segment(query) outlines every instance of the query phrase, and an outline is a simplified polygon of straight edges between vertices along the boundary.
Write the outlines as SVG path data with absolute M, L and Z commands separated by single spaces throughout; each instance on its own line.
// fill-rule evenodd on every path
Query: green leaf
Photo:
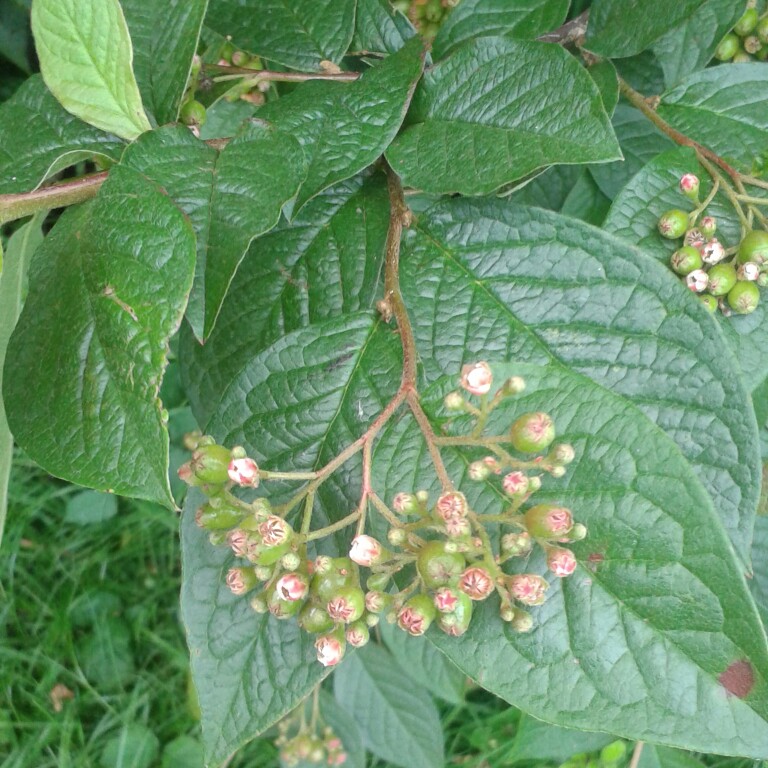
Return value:
M 415 95 L 407 126 L 388 150 L 386 156 L 405 184 L 432 193 L 488 194 L 537 170 L 556 163 L 604 162 L 622 157 L 599 93 L 588 73 L 561 46 L 502 38 L 485 38 L 464 43 L 454 54 L 427 71 Z
M 526 391 L 493 412 L 487 433 L 500 434 L 519 413 L 544 410 L 553 415 L 560 438 L 574 446 L 577 457 L 563 480 L 545 480 L 540 501 L 567 505 L 588 528 L 588 538 L 571 546 L 580 566 L 569 579 L 552 578 L 546 603 L 532 610 L 535 626 L 529 634 L 517 634 L 499 619 L 497 598 L 477 604 L 468 633 L 456 639 L 431 628 L 426 636 L 478 683 L 524 711 L 552 723 L 585 730 L 602 729 L 628 738 L 661 741 L 690 749 L 756 757 L 768 750 L 768 646 L 740 567 L 710 498 L 676 445 L 631 402 L 555 362 L 541 367 L 520 363 L 527 351 L 508 347 L 501 352 L 512 362 L 493 365 L 493 350 L 485 349 L 497 382 L 517 374 L 526 378 Z M 402 419 L 384 432 L 374 454 L 373 483 L 391 496 L 400 489 L 435 488 L 435 473 L 424 451 L 415 452 L 421 436 L 413 421 Z M 468 495 L 468 501 L 479 514 L 496 512 L 506 503 L 498 483 L 466 483 L 468 461 L 479 456 L 475 451 L 443 450 L 449 474 Z M 457 369 L 423 396 L 429 413 L 455 385 Z M 454 313 L 433 329 L 438 339 L 463 337 L 455 322 L 461 303 L 454 298 Z M 524 561 L 512 562 L 513 571 L 546 574 L 546 564 L 540 551 Z M 432 354 L 422 347 L 426 366 L 436 367 Z M 471 327 L 469 345 L 484 334 Z M 479 319 L 482 308 L 478 303 L 472 316 Z
M 140 95 L 132 69 L 132 48 L 128 29 L 118 0 L 35 0 L 32 9 L 32 27 L 42 75 L 47 86 L 66 110 L 94 126 L 128 140 L 151 128 L 143 109 Z
M 605 229 L 643 248 L 645 252 L 666 264 L 680 243 L 660 237 L 657 228 L 658 218 L 670 208 L 692 208 L 679 191 L 678 183 L 683 174 L 689 172 L 696 174 L 701 181 L 702 200 L 711 191 L 711 180 L 705 169 L 699 165 L 693 150 L 689 148 L 677 148 L 658 156 L 633 178 L 615 199 L 604 225 Z M 742 371 L 747 389 L 751 390 L 768 376 L 768 308 L 763 301 L 751 315 L 725 318 L 719 312 L 715 315 L 735 353 Z M 740 226 L 729 200 L 719 192 L 706 210 L 717 219 L 717 237 L 726 247 L 737 245 L 741 238 Z M 751 499 L 756 489 L 742 488 Z
M 27 75 L 31 74 L 28 45 L 31 39 L 29 12 L 19 4 L 12 2 L 4 2 L 0 7 L 0 55 L 7 59 Z
M 768 516 L 763 515 L 756 517 L 752 554 L 754 566 L 753 578 L 749 583 L 751 592 L 760 613 L 764 626 L 768 623 Z
M 599 226 L 603 221 L 611 205 L 610 199 L 605 196 L 592 176 L 587 169 L 582 169 L 582 172 L 560 209 L 561 214 L 573 217 L 594 225 Z
M 576 754 L 596 751 L 615 740 L 612 735 L 601 733 L 592 733 L 564 728 L 546 723 L 524 714 L 520 718 L 512 749 L 505 757 L 509 764 L 529 760 L 563 763 Z
M 181 735 L 170 742 L 163 748 L 161 768 L 203 768 L 204 764 L 204 753 L 202 745 L 198 740 L 189 736 Z
M 153 732 L 145 726 L 135 723 L 121 728 L 120 735 L 108 741 L 100 760 L 100 767 L 105 768 L 150 768 L 156 759 L 159 751 L 159 741 Z
M 208 0 L 173 0 L 168 3 L 148 3 L 144 0 L 120 0 L 132 41 L 134 58 L 133 66 L 144 105 L 160 125 L 177 119 L 197 45 Z
M 298 195 L 296 210 L 317 194 L 331 185 L 350 177 L 372 164 L 387 148 L 401 126 L 417 81 L 421 75 L 424 54 L 422 41 L 415 37 L 400 51 L 390 56 L 381 64 L 365 73 L 358 81 L 351 83 L 312 81 L 303 84 L 290 94 L 266 106 L 258 112 L 258 116 L 272 122 L 280 129 L 290 133 L 297 138 L 306 152 L 309 162 L 308 175 Z
M 728 66 L 714 67 L 693 74 L 676 87 L 664 93 L 658 111 L 659 116 L 679 131 L 704 145 L 742 170 L 751 171 L 754 163 L 761 167 L 768 158 L 768 112 L 763 108 L 768 96 L 768 83 L 762 67 L 749 64 L 732 64 Z
M 551 167 L 539 174 L 529 182 L 513 192 L 510 199 L 524 204 L 556 211 L 560 211 L 578 181 L 583 175 L 586 169 L 582 166 L 559 165 Z M 433 204 L 437 201 L 433 199 Z
M 743 14 L 746 7 L 746 0 L 705 0 L 684 23 L 672 29 L 657 40 L 653 45 L 653 50 L 664 71 L 666 86 L 672 86 L 693 72 L 704 68 L 711 59 L 718 44 Z
M 231 35 L 234 44 L 253 53 L 291 68 L 309 71 L 319 70 L 321 61 L 340 62 L 352 39 L 355 21 L 356 0 L 291 0 L 290 4 L 282 0 L 211 0 L 205 24 L 222 35 Z
M 628 3 L 624 0 L 594 0 L 591 7 L 585 47 L 591 51 L 607 58 L 628 57 L 643 51 L 664 34 L 689 21 L 707 0 L 679 0 L 671 5 L 665 0 L 646 0 L 642 3 Z
M 223 391 L 254 355 L 287 333 L 314 322 L 373 306 L 378 290 L 378 276 L 382 265 L 389 214 L 387 190 L 382 175 L 364 174 L 341 183 L 319 195 L 306 205 L 290 224 L 283 222 L 276 229 L 253 242 L 238 272 L 238 278 L 231 288 L 211 337 L 204 346 L 198 344 L 185 324 L 180 351 L 183 383 L 200 425 L 208 421 Z
M 589 67 L 588 71 L 598 88 L 600 92 L 606 112 L 612 117 L 619 100 L 619 93 L 618 74 L 615 67 L 612 62 L 608 60 L 603 60 Z
M 98 689 L 107 692 L 113 692 L 128 686 L 135 675 L 134 659 L 131 647 L 130 629 L 122 619 L 101 615 L 96 620 L 90 633 L 79 641 L 77 648 L 78 661 L 88 681 Z
M 118 508 L 117 499 L 114 495 L 91 490 L 85 490 L 71 497 L 67 501 L 64 518 L 65 522 L 79 525 L 88 525 L 102 523 L 112 518 L 117 514 Z
M 632 401 L 675 440 L 712 496 L 737 551 L 747 561 L 760 475 L 756 425 L 737 365 L 710 315 L 688 291 L 681 291 L 676 276 L 629 244 L 579 222 L 544 211 L 514 207 L 501 201 L 456 200 L 439 204 L 420 217 L 404 258 L 403 287 L 407 306 L 411 307 L 417 345 L 427 374 L 457 372 L 463 362 L 496 354 L 535 363 L 555 358 Z M 432 329 L 448 304 L 453 315 L 451 336 L 463 343 L 443 344 Z
M 674 143 L 657 129 L 651 122 L 636 109 L 622 103 L 617 106 L 612 119 L 613 126 L 620 144 L 624 160 L 617 162 L 592 166 L 590 170 L 601 191 L 612 200 L 634 175 L 640 171 L 646 164 L 660 153 L 675 147 Z
M 25 82 L 9 100 L 0 105 L 0 194 L 11 194 L 32 190 L 54 173 L 82 160 L 100 156 L 117 159 L 124 148 L 123 142 L 111 135 L 98 130 L 76 118 L 62 108 L 46 87 L 39 75 L 34 75 Z
M 407 41 L 415 35 L 416 31 L 406 16 L 394 9 L 388 0 L 358 0 L 355 19 L 355 30 L 350 46 L 350 51 L 357 53 L 394 53 L 403 47 Z
M 444 768 L 443 737 L 438 711 L 428 694 L 420 687 L 414 685 L 410 675 L 399 667 L 393 657 L 380 646 L 369 645 L 349 655 L 334 675 L 334 689 L 337 701 L 355 719 L 363 735 L 366 747 L 378 757 L 403 768 Z
M 251 121 L 219 152 L 196 139 L 185 126 L 163 127 L 144 136 L 127 150 L 122 162 L 166 191 L 190 219 L 197 236 L 197 255 L 194 284 L 186 315 L 199 339 L 207 338 L 213 328 L 228 289 L 251 240 L 272 228 L 278 221 L 282 206 L 295 195 L 306 174 L 306 163 L 302 149 L 293 137 L 259 121 Z
M 442 23 L 433 44 L 433 54 L 436 59 L 444 58 L 468 40 L 478 37 L 495 36 L 525 39 L 533 39 L 559 26 L 565 21 L 570 0 L 463 0 L 460 4 L 452 10 Z
M 378 626 L 382 638 L 402 669 L 407 670 L 411 678 L 411 683 L 423 688 L 435 696 L 453 704 L 463 704 L 466 685 L 466 678 L 456 666 L 423 637 L 412 637 L 388 622 L 382 621 Z
M 235 562 L 227 547 L 212 547 L 207 536 L 194 524 L 194 510 L 204 500 L 198 492 L 189 495 L 181 523 L 182 567 L 181 611 L 190 650 L 192 673 L 202 712 L 202 725 L 207 765 L 219 765 L 233 752 L 293 709 L 328 672 L 316 661 L 312 635 L 301 632 L 294 621 L 280 622 L 268 615 L 257 614 L 250 608 L 247 598 L 236 598 L 225 585 L 225 574 Z
M 166 361 L 168 340 L 178 327 L 191 285 L 194 266 L 194 234 L 183 214 L 160 190 L 131 169 L 116 166 L 95 200 L 65 212 L 37 252 L 30 268 L 30 292 L 9 346 L 4 392 L 10 426 L 20 446 L 48 472 L 85 486 L 173 505 L 168 484 L 168 439 L 157 394 Z
M 642 751 L 638 764 L 638 768 L 703 768 L 704 764 L 689 754 L 680 750 L 651 744 L 643 744 Z
M 3 371 L 10 336 L 17 322 L 22 306 L 26 283 L 27 269 L 33 253 L 43 240 L 42 225 L 47 212 L 42 212 L 17 229 L 8 241 L 7 252 L 3 254 L 0 242 L 0 543 L 2 542 L 5 519 L 6 520 L 8 483 L 10 478 L 13 448 L 13 438 L 8 425 L 2 394 Z

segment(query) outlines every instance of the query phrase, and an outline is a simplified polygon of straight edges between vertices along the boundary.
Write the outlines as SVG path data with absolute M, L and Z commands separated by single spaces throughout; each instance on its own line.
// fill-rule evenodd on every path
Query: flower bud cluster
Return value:
M 692 292 L 699 294 L 705 307 L 713 312 L 719 308 L 726 316 L 732 313 L 748 314 L 757 307 L 760 297 L 759 287 L 761 275 L 765 273 L 768 283 L 768 232 L 757 230 L 748 233 L 736 249 L 727 250 L 715 235 L 717 224 L 714 217 L 705 215 L 696 221 L 702 209 L 698 208 L 690 214 L 678 209 L 669 210 L 659 218 L 658 229 L 663 238 L 682 239 L 682 245 L 672 254 L 670 265 Z M 693 173 L 685 173 L 679 181 L 680 191 L 698 206 L 699 200 L 699 180 Z
M 394 0 L 393 4 L 396 9 L 408 17 L 421 36 L 429 41 L 434 38 L 450 9 L 458 4 L 459 0 Z
M 768 61 L 768 14 L 761 17 L 755 5 L 750 4 L 731 30 L 720 42 L 715 50 L 714 57 L 720 62 L 743 63 L 754 61 Z
M 296 722 L 299 721 L 300 713 L 295 713 L 282 721 L 278 726 L 280 732 L 274 743 L 279 749 L 279 753 L 281 765 L 290 766 L 306 765 L 341 766 L 346 763 L 348 757 L 341 740 L 334 732 L 331 727 L 324 727 L 322 734 L 318 734 L 314 728 L 300 727 L 295 735 L 289 737 L 289 732 L 296 727 Z M 303 702 L 300 708 L 304 707 Z

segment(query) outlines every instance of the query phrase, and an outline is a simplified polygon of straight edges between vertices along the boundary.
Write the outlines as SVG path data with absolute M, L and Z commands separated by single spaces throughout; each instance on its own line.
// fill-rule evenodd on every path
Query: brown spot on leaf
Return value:
M 729 694 L 736 696 L 739 698 L 744 698 L 749 694 L 753 687 L 755 682 L 753 669 L 751 663 L 745 660 L 739 660 L 730 664 L 726 669 L 719 677 L 719 681 Z
M 593 573 L 597 571 L 598 566 L 604 561 L 605 557 L 602 553 L 591 553 L 587 558 L 587 568 L 593 572 Z

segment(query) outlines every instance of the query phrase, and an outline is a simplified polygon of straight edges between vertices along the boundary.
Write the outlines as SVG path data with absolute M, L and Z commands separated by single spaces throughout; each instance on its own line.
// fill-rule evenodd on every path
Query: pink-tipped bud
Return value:
M 392 596 L 380 590 L 370 590 L 365 595 L 365 609 L 371 613 L 377 614 L 389 608 L 392 602 Z
M 350 586 L 338 588 L 336 593 L 328 602 L 326 606 L 326 610 L 329 616 L 336 621 L 347 623 L 355 622 L 363 615 L 365 608 L 365 595 L 360 587 Z
M 681 178 L 679 184 L 681 192 L 691 199 L 694 200 L 698 198 L 700 183 L 699 179 L 694 173 L 686 173 Z
M 228 532 L 226 540 L 228 545 L 236 557 L 245 557 L 249 550 L 249 538 L 246 531 L 239 529 L 235 529 Z
M 271 514 L 267 519 L 258 526 L 258 531 L 262 538 L 263 543 L 268 547 L 274 547 L 285 543 L 291 538 L 293 531 L 291 527 L 286 521 L 279 517 Z
M 725 257 L 725 250 L 721 243 L 715 238 L 711 238 L 704 246 L 700 248 L 702 259 L 706 264 L 712 265 L 721 262 Z
M 352 540 L 349 554 L 349 558 L 360 566 L 369 567 L 381 561 L 383 549 L 381 544 L 373 537 L 366 535 L 358 535 Z
M 545 593 L 549 586 L 545 579 L 538 575 L 534 574 L 518 574 L 508 578 L 507 582 L 509 591 L 513 598 L 524 604 L 533 606 L 542 604 L 545 599 Z
M 709 216 L 705 216 L 700 220 L 699 225 L 702 234 L 706 237 L 711 237 L 715 234 L 717 227 L 717 223 L 715 217 Z
M 551 548 L 547 553 L 547 564 L 550 571 L 556 576 L 562 578 L 569 576 L 574 572 L 577 564 L 576 559 L 572 552 L 568 549 L 562 548 Z
M 744 281 L 756 281 L 760 275 L 760 268 L 755 262 L 746 262 L 738 267 L 737 272 L 738 279 Z
M 457 390 L 447 395 L 444 400 L 444 406 L 449 411 L 455 412 L 464 411 L 466 403 L 463 396 Z
M 259 483 L 259 470 L 258 466 L 254 460 L 246 457 L 233 459 L 229 462 L 228 469 L 228 475 L 230 480 L 234 483 L 242 487 L 258 487 Z
M 358 648 L 367 644 L 370 638 L 369 628 L 364 621 L 357 621 L 347 627 L 345 635 L 347 643 L 353 647 Z
M 292 572 L 283 575 L 277 582 L 275 589 L 278 599 L 290 602 L 301 600 L 306 596 L 309 589 L 309 585 L 305 577 L 296 573 Z
M 708 274 L 703 269 L 697 269 L 688 274 L 685 279 L 687 287 L 692 291 L 696 293 L 701 293 L 706 289 L 709 282 Z
M 528 478 L 522 471 L 513 471 L 504 476 L 502 485 L 505 492 L 511 496 L 520 496 L 526 493 L 529 487 Z
M 490 472 L 497 475 L 501 474 L 501 465 L 495 457 L 491 456 L 487 456 L 482 460 L 485 465 L 489 468 Z
M 437 614 L 437 610 L 432 601 L 426 594 L 419 594 L 409 599 L 405 605 L 398 614 L 397 619 L 399 627 L 413 636 L 419 636 L 424 634 L 431 624 Z
M 459 580 L 459 588 L 473 600 L 483 600 L 489 596 L 494 590 L 493 580 L 490 574 L 485 568 L 477 566 L 473 566 L 466 569 L 462 574 Z
M 333 565 L 332 558 L 325 556 L 321 555 L 316 558 L 314 562 L 314 573 L 320 575 L 327 573 L 332 569 Z
M 540 504 L 528 509 L 525 514 L 525 525 L 531 536 L 539 538 L 559 538 L 566 535 L 573 528 L 573 516 L 569 509 L 552 505 Z
M 492 372 L 490 366 L 485 362 L 477 362 L 477 363 L 465 365 L 462 369 L 460 383 L 462 387 L 471 394 L 476 395 L 485 395 L 490 391 L 493 380 Z
M 448 613 L 452 612 L 456 609 L 459 599 L 457 593 L 449 587 L 444 587 L 437 590 L 433 597 L 434 603 L 438 611 L 442 613 Z
M 453 491 L 441 495 L 438 499 L 436 504 L 435 511 L 438 517 L 445 521 L 456 518 L 462 518 L 466 517 L 468 508 L 465 496 L 461 492 Z
M 470 464 L 468 468 L 468 475 L 471 480 L 478 482 L 486 479 L 491 475 L 491 470 L 484 461 L 475 461 Z
M 240 596 L 245 594 L 255 587 L 257 583 L 257 578 L 252 568 L 233 568 L 228 571 L 226 578 L 226 584 L 233 594 Z
M 334 635 L 323 635 L 316 640 L 315 645 L 317 652 L 317 659 L 324 667 L 334 666 L 338 664 L 343 658 L 345 651 L 345 642 Z
M 445 530 L 449 537 L 454 538 L 463 538 L 469 536 L 471 532 L 471 527 L 469 521 L 465 518 L 453 517 L 445 521 Z M 447 549 L 451 543 L 450 542 L 446 545 Z M 448 548 L 446 551 L 450 551 Z
M 415 494 L 402 492 L 397 494 L 396 494 L 393 500 L 393 508 L 398 514 L 409 515 L 419 514 L 421 511 L 421 506 Z
M 703 233 L 699 229 L 693 228 L 686 231 L 683 242 L 684 246 L 688 246 L 700 249 L 706 243 L 706 239 Z

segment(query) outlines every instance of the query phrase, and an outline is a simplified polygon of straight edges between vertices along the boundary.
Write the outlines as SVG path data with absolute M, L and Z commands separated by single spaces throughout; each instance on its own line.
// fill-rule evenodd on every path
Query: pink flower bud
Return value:
M 571 511 L 567 508 L 544 504 L 540 504 L 528 509 L 525 514 L 525 524 L 528 531 L 532 536 L 540 538 L 559 538 L 567 534 L 573 526 L 573 517 Z
M 462 518 L 466 517 L 467 511 L 467 504 L 465 496 L 460 492 L 455 491 L 442 494 L 438 499 L 435 509 L 438 516 L 445 521 L 456 518 Z
M 317 659 L 323 666 L 327 667 L 336 665 L 342 660 L 345 650 L 345 644 L 334 635 L 325 635 L 318 638 L 315 643 L 315 647 L 317 651 Z
M 477 362 L 477 363 L 465 365 L 462 369 L 460 383 L 463 388 L 471 394 L 478 395 L 485 395 L 490 391 L 493 379 L 492 373 L 489 365 L 485 362 Z
M 542 577 L 535 574 L 520 574 L 509 577 L 508 582 L 509 591 L 513 598 L 526 605 L 541 605 L 544 601 L 546 591 L 549 585 Z
M 547 553 L 547 564 L 550 571 L 556 576 L 563 578 L 571 575 L 574 571 L 577 565 L 576 558 L 570 550 L 563 548 L 552 548 Z
M 493 592 L 494 586 L 490 573 L 485 568 L 474 566 L 466 569 L 461 576 L 459 582 L 459 588 L 473 600 L 483 600 Z
M 393 500 L 393 509 L 399 514 L 414 514 L 418 512 L 420 506 L 418 500 L 414 494 L 401 492 L 401 493 L 396 494 Z
M 353 647 L 358 648 L 367 644 L 370 638 L 369 630 L 366 624 L 361 620 L 350 625 L 346 630 L 345 636 L 347 642 Z
M 703 269 L 698 269 L 693 271 L 686 276 L 686 284 L 689 289 L 694 292 L 699 293 L 703 292 L 706 288 L 709 282 L 708 274 Z
M 436 608 L 442 613 L 448 613 L 452 612 L 456 609 L 458 602 L 458 595 L 451 589 L 447 587 L 444 587 L 437 590 L 434 595 L 433 598 Z
M 684 246 L 688 246 L 700 249 L 705 243 L 706 239 L 701 231 L 697 229 L 690 229 L 685 233 L 683 242 Z
M 294 602 L 302 599 L 306 596 L 309 586 L 306 579 L 302 575 L 292 572 L 282 575 L 275 586 L 276 594 L 279 599 L 290 602 Z
M 702 259 L 706 264 L 715 264 L 721 261 L 725 256 L 725 250 L 721 243 L 715 238 L 711 238 L 704 246 L 700 248 Z
M 379 613 L 387 608 L 391 604 L 392 600 L 391 595 L 379 590 L 369 590 L 365 596 L 365 606 L 367 611 L 374 614 Z
M 711 216 L 705 216 L 700 220 L 699 225 L 700 229 L 702 233 L 705 237 L 711 237 L 715 234 L 717 227 L 717 223 L 715 218 Z
M 240 596 L 245 594 L 255 586 L 257 581 L 256 576 L 252 568 L 233 568 L 228 571 L 226 578 L 226 584 L 233 594 Z
M 484 464 L 488 467 L 491 472 L 495 474 L 501 474 L 501 467 L 498 461 L 495 457 L 491 456 L 487 456 L 482 460 Z
M 512 496 L 525 494 L 528 489 L 528 478 L 522 471 L 513 471 L 504 476 L 503 483 L 503 489 L 508 495 Z
M 382 545 L 374 538 L 367 535 L 358 535 L 352 540 L 349 556 L 351 560 L 361 566 L 369 567 L 377 563 L 381 560 L 382 552 Z
M 756 281 L 760 275 L 760 268 L 755 262 L 747 262 L 739 266 L 737 273 L 739 280 L 746 281 Z
M 475 461 L 470 464 L 468 468 L 468 475 L 471 480 L 476 481 L 481 481 L 487 479 L 491 473 L 491 470 L 484 461 Z
M 424 594 L 419 594 L 409 599 L 408 601 L 398 614 L 397 619 L 399 627 L 413 636 L 419 636 L 424 634 L 431 624 L 437 613 L 436 609 L 431 598 Z
M 264 544 L 269 547 L 277 546 L 288 541 L 292 533 L 292 529 L 286 521 L 279 517 L 274 515 L 269 515 L 266 520 L 259 525 L 258 531 L 262 538 Z
M 699 178 L 692 173 L 686 173 L 681 178 L 679 183 L 681 191 L 687 196 L 695 198 L 698 195 L 700 184 Z
M 230 461 L 228 467 L 228 475 L 231 481 L 236 484 L 243 487 L 258 487 L 259 483 L 259 470 L 258 466 L 254 460 L 249 458 L 237 458 Z
M 228 545 L 232 550 L 235 556 L 240 557 L 245 557 L 249 550 L 249 541 L 248 534 L 244 531 L 240 529 L 235 529 L 228 532 L 226 540 Z
M 452 517 L 445 521 L 445 528 L 448 536 L 454 538 L 467 537 L 471 532 L 471 527 L 469 521 L 465 518 Z

